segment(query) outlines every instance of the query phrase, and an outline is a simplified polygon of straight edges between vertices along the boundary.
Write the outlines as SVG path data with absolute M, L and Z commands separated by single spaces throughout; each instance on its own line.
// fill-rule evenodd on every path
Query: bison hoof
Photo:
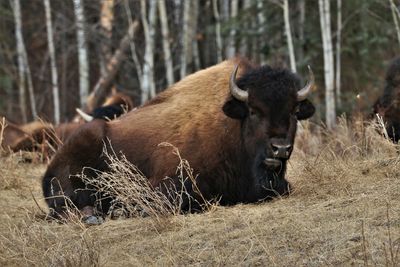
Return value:
M 102 217 L 94 216 L 95 215 L 92 215 L 85 217 L 83 220 L 84 223 L 88 225 L 99 225 L 103 223 L 104 223 L 104 221 Z

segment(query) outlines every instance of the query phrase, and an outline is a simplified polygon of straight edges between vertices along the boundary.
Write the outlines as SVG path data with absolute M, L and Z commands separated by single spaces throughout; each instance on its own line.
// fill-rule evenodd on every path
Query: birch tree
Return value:
M 341 0 L 337 0 L 337 25 L 336 46 L 336 98 L 337 104 L 340 109 L 341 105 L 341 40 L 342 20 L 342 11 L 341 13 L 342 7 L 342 2 Z
M 266 20 L 263 10 L 264 12 L 264 0 L 257 0 L 257 10 L 258 30 L 258 36 L 260 36 L 256 39 L 257 45 L 254 45 L 254 47 L 256 47 L 260 48 L 258 43 L 262 43 L 263 39 L 262 37 L 264 34 L 266 26 L 265 27 L 266 21 Z M 264 65 L 266 62 L 265 56 L 257 51 L 258 52 L 254 54 L 260 54 L 260 64 Z
M 400 14 L 393 0 L 389 0 L 390 5 L 392 13 L 392 15 L 395 25 L 397 37 L 400 46 L 400 29 L 399 24 Z
M 292 72 L 296 73 L 297 72 L 296 65 L 295 55 L 293 46 L 293 42 L 292 38 L 290 22 L 289 17 L 289 7 L 288 0 L 284 0 L 283 3 L 284 20 L 285 28 L 285 34 L 287 39 L 288 51 L 289 49 L 290 64 Z
M 28 85 L 28 88 L 30 103 L 32 114 L 34 119 L 37 119 L 38 115 L 37 116 L 36 104 L 35 95 L 33 85 L 31 72 L 28 60 L 28 58 L 25 46 L 23 41 L 23 50 L 24 68 L 26 73 Z
M 139 83 L 140 89 L 143 83 L 143 73 L 141 64 L 137 55 L 136 48 L 136 46 L 134 42 L 134 31 L 132 31 L 132 34 L 129 34 L 130 31 L 128 29 L 129 46 L 131 51 L 131 55 L 134 63 Z M 128 0 L 124 0 L 124 6 L 126 11 L 129 27 L 129 29 L 133 27 L 134 23 L 132 20 L 132 15 Z
M 236 30 L 235 25 L 231 27 L 231 28 L 227 42 L 226 54 L 226 58 L 230 58 L 235 56 L 236 52 L 235 42 L 236 34 Z M 238 14 L 238 7 L 239 1 L 237 0 L 231 0 L 231 8 L 230 17 L 233 22 L 236 18 Z
M 119 48 L 115 51 L 113 55 L 109 61 L 107 65 L 107 76 L 101 76 L 90 95 L 89 94 L 88 100 L 84 109 L 85 111 L 92 110 L 96 107 L 100 105 L 110 90 L 112 83 L 114 80 L 123 61 L 126 57 L 126 53 L 129 49 L 131 41 L 134 35 L 137 31 L 139 27 L 139 21 L 135 21 L 130 24 L 126 34 L 120 42 Z
M 60 105 L 59 96 L 58 77 L 56 65 L 55 48 L 54 46 L 53 33 L 51 14 L 51 8 L 49 0 L 43 0 L 44 2 L 46 18 L 46 25 L 48 42 L 48 46 L 51 64 L 52 91 L 53 95 L 54 115 L 54 120 L 56 124 L 60 124 Z
M 86 102 L 89 92 L 89 67 L 87 51 L 87 46 L 84 29 L 85 27 L 85 20 L 82 2 L 81 0 L 73 0 L 74 5 L 74 9 L 76 21 L 76 29 L 78 49 L 79 70 L 80 100 L 80 104 L 82 108 Z
M 215 21 L 216 21 L 215 24 L 216 42 L 217 50 L 217 62 L 221 62 L 222 60 L 222 46 L 221 27 L 221 20 L 218 8 L 218 0 L 212 0 L 213 9 L 213 13 Z
M 242 56 L 246 56 L 249 57 L 249 48 L 248 44 L 249 42 L 249 38 L 246 38 L 245 36 L 242 36 L 241 40 L 240 38 L 240 53 Z M 244 0 L 243 5 L 243 9 L 245 12 L 248 11 L 251 6 L 251 0 Z M 242 28 L 249 29 L 251 29 L 252 25 L 251 24 L 251 19 L 250 19 L 246 22 L 244 22 L 244 24 Z
M 30 104 L 33 117 L 37 118 L 36 102 L 35 100 L 34 91 L 31 72 L 22 31 L 21 15 L 21 11 L 20 0 L 11 1 L 11 5 L 13 9 L 15 22 L 15 29 L 17 48 L 18 65 L 19 77 L 19 99 L 21 111 L 23 122 L 27 122 L 26 97 L 25 82 L 27 79 Z
M 190 15 L 191 5 L 192 1 L 190 0 L 186 0 L 188 1 L 184 1 L 183 6 L 184 4 L 183 11 L 183 18 L 182 39 L 182 49 L 180 63 L 180 77 L 181 79 L 185 77 L 187 72 L 188 58 L 191 53 L 190 51 L 191 47 L 191 44 L 190 21 L 191 20 Z
M 297 52 L 298 58 L 298 62 L 303 62 L 304 60 L 304 51 L 305 37 L 304 32 L 306 13 L 306 9 L 305 0 L 299 0 L 298 3 L 299 13 L 298 32 L 299 36 L 299 40 L 298 53 Z
M 325 94 L 326 116 L 326 124 L 329 129 L 334 129 L 336 122 L 335 123 L 336 115 L 335 105 L 334 86 L 334 61 L 332 45 L 331 29 L 330 16 L 330 4 L 329 0 L 319 0 L 318 4 L 319 4 L 320 21 L 321 27 L 321 32 L 323 44 L 324 71 L 325 87 Z
M 141 99 L 142 103 L 155 96 L 156 92 L 155 90 L 154 75 L 154 36 L 155 32 L 156 6 L 156 0 L 151 0 L 147 1 L 145 0 L 141 0 L 141 16 L 145 39 L 145 52 L 144 56 L 143 77 L 143 82 L 141 88 Z M 147 17 L 147 9 L 146 2 L 150 3 L 149 4 L 149 9 L 148 20 Z
M 167 13 L 165 0 L 158 0 L 158 7 L 161 26 L 162 38 L 162 42 L 163 48 L 164 58 L 166 73 L 167 84 L 170 85 L 174 83 L 173 62 L 172 55 L 171 57 L 170 38 Z
M 14 2 L 10 2 L 12 5 L 14 14 L 15 24 L 15 29 L 17 49 L 18 66 L 19 80 L 19 104 L 21 112 L 22 119 L 25 124 L 27 122 L 26 99 L 26 87 L 25 89 L 26 82 L 25 78 L 26 78 L 24 69 L 23 46 L 24 46 L 22 33 L 20 4 L 19 0 L 15 0 Z
M 100 20 L 101 34 L 103 38 L 100 44 L 101 52 L 100 59 L 101 57 L 100 64 L 100 68 L 102 76 L 106 75 L 107 69 L 106 70 L 107 63 L 111 59 L 112 55 L 111 45 L 112 31 L 113 24 L 114 20 L 114 10 L 115 0 L 102 0 L 101 5 L 100 16 Z
M 200 61 L 200 56 L 197 37 L 198 20 L 199 10 L 199 1 L 193 1 L 191 11 L 191 24 L 190 22 L 191 35 L 192 55 L 188 55 L 193 59 L 194 67 L 194 71 L 198 70 L 201 68 Z

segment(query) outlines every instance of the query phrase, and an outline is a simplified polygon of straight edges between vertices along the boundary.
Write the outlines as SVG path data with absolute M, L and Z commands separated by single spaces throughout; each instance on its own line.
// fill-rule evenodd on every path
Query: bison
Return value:
M 384 90 L 382 95 L 378 99 L 375 103 L 373 108 L 375 114 L 379 114 L 382 118 L 386 125 L 385 127 L 389 137 L 393 142 L 397 143 L 400 138 L 400 57 L 391 61 L 386 73 Z
M 113 89 L 112 94 L 106 98 L 102 106 L 95 108 L 90 114 L 84 113 L 81 109 L 77 108 L 76 110 L 83 119 L 88 122 L 94 119 L 101 119 L 110 120 L 114 119 L 131 110 L 135 107 L 132 99 L 128 96 L 126 94 L 120 93 Z
M 55 126 L 51 124 L 40 121 L 36 121 L 21 125 L 17 125 L 7 121 L 4 130 L 4 136 L 2 146 L 5 149 L 10 149 L 15 152 L 20 150 L 29 151 L 41 151 L 46 154 L 50 153 L 49 148 L 56 149 L 68 139 L 79 127 L 83 125 L 85 121 L 96 119 L 112 120 L 133 108 L 134 106 L 132 99 L 127 95 L 114 90 L 105 100 L 102 106 L 98 107 L 88 114 L 84 113 L 78 109 L 80 114 L 82 114 L 83 120 L 79 118 L 72 122 L 61 123 L 61 124 Z
M 176 173 L 178 158 L 167 149 L 158 145 L 163 142 L 167 142 L 179 149 L 181 156 L 188 161 L 197 175 L 195 191 L 191 182 L 184 185 L 185 189 L 197 202 L 218 198 L 221 205 L 256 202 L 289 193 L 289 184 L 285 177 L 287 163 L 292 153 L 298 121 L 311 117 L 315 111 L 313 104 L 307 99 L 315 80 L 310 68 L 310 80 L 306 86 L 302 87 L 298 76 L 286 69 L 279 69 L 268 66 L 257 66 L 244 59 L 236 59 L 227 61 L 192 74 L 173 85 L 139 108 L 109 122 L 99 120 L 86 124 L 78 130 L 57 153 L 46 170 L 42 182 L 44 196 L 53 216 L 62 216 L 67 206 L 73 206 L 82 211 L 92 213 L 96 204 L 101 213 L 107 213 L 111 199 L 96 200 L 96 193 L 77 175 L 83 172 L 91 178 L 96 178 L 96 170 L 107 170 L 107 161 L 102 155 L 104 140 L 108 139 L 111 147 L 140 169 L 154 188 L 175 186 L 179 189 L 180 183 Z M 182 204 L 182 210 L 188 209 L 189 205 L 185 200 Z M 197 188 L 202 195 L 200 199 Z

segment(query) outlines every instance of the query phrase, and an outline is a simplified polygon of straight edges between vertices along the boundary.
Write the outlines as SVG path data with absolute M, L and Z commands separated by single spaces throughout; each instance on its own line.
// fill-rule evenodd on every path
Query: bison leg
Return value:
M 56 154 L 47 169 L 42 181 L 43 194 L 50 209 L 53 217 L 63 217 L 61 215 L 65 213 L 68 208 L 81 210 L 88 207 L 94 207 L 96 199 L 96 192 L 92 189 L 88 188 L 79 175 L 84 174 L 93 178 L 97 173 L 92 169 L 104 170 L 106 164 L 102 158 L 103 145 L 103 140 L 105 136 L 105 122 L 101 120 L 96 120 L 81 127 L 75 132 Z

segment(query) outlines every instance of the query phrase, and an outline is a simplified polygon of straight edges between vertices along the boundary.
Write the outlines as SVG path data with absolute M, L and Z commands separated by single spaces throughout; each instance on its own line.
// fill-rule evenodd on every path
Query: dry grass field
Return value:
M 17 154 L 0 156 L 0 266 L 184 266 L 188 265 L 203 266 L 351 266 L 400 266 L 400 158 L 397 147 L 378 134 L 373 127 L 359 122 L 348 123 L 343 119 L 334 133 L 328 133 L 317 126 L 308 124 L 299 134 L 295 151 L 289 164 L 288 177 L 294 187 L 294 192 L 288 197 L 264 203 L 226 207 L 214 205 L 207 211 L 201 214 L 137 217 L 112 220 L 108 218 L 102 225 L 88 227 L 76 220 L 63 224 L 43 219 L 46 208 L 41 194 L 40 181 L 46 165 L 39 163 L 25 163 L 22 159 L 27 155 Z

